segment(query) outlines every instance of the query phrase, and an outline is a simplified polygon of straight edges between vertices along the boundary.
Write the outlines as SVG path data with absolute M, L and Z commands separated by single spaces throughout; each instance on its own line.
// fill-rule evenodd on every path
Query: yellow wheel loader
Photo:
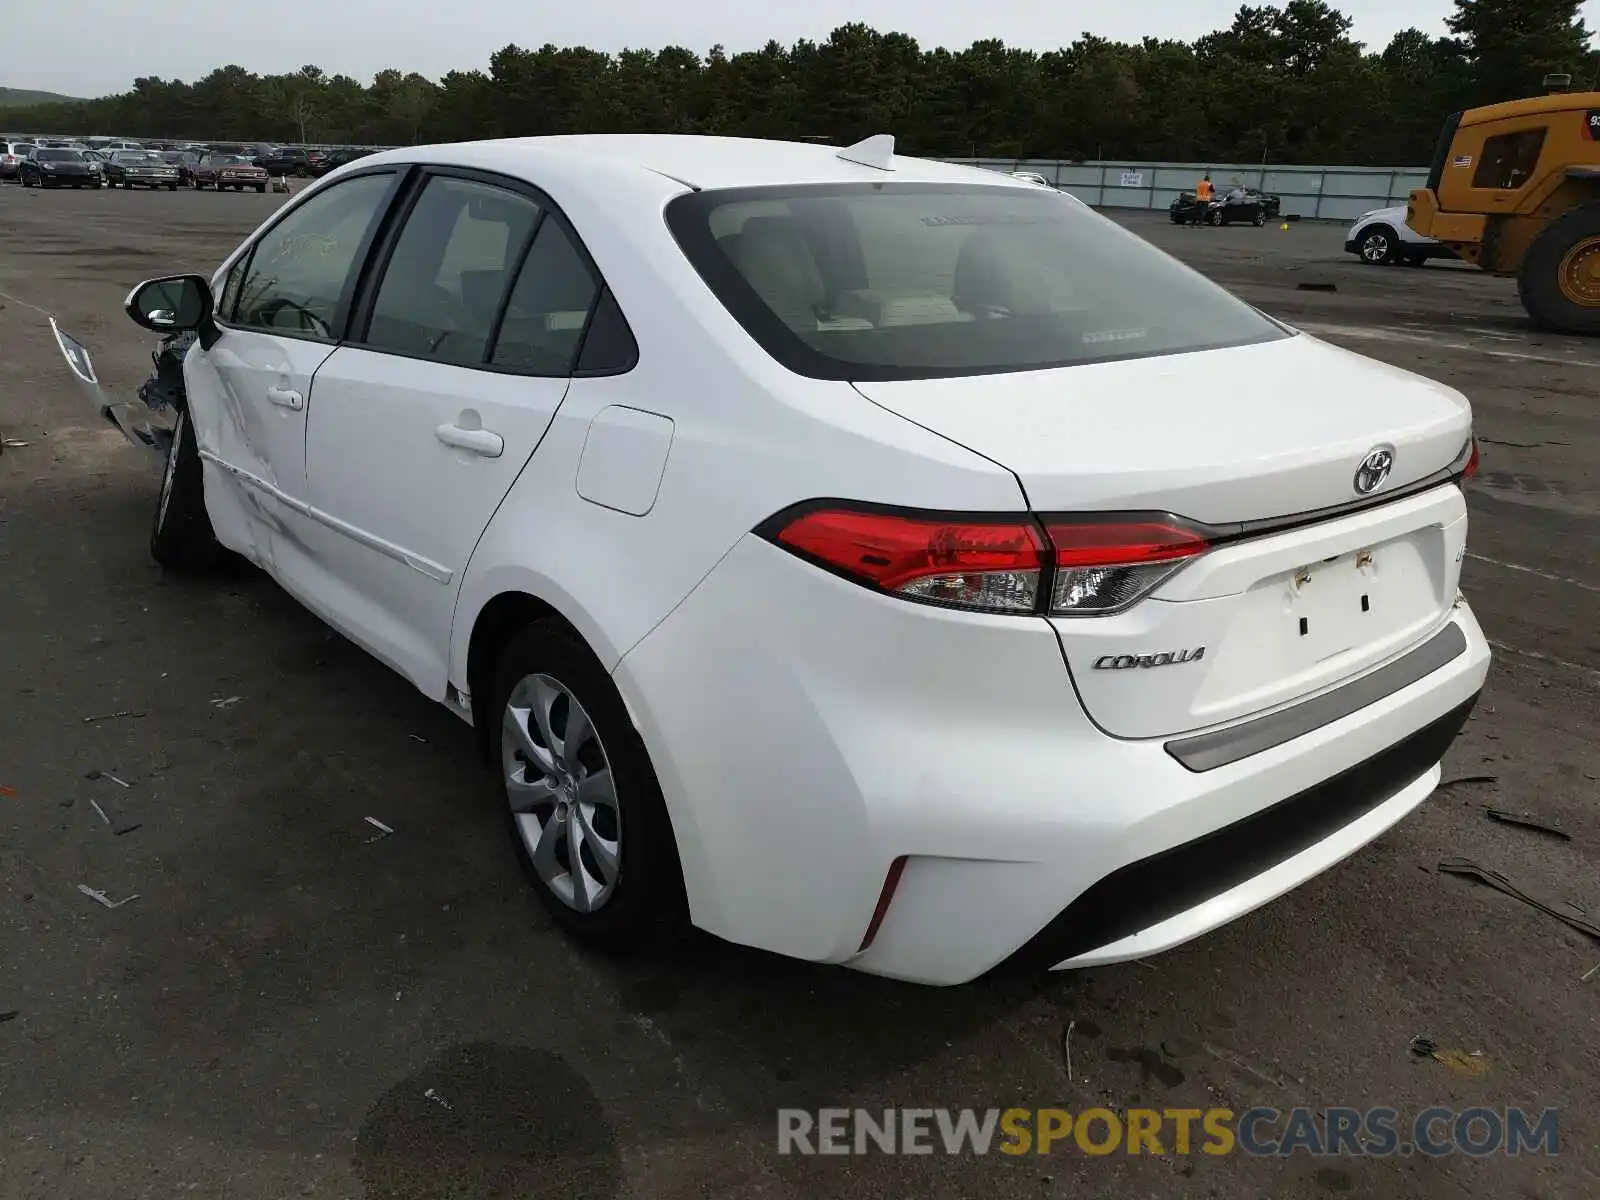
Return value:
M 1494 274 L 1517 278 L 1522 304 L 1538 326 L 1559 332 L 1600 335 L 1600 92 L 1561 93 L 1492 105 L 1452 115 L 1446 122 L 1425 187 L 1411 192 L 1407 221 L 1413 231 L 1446 244 L 1464 260 Z

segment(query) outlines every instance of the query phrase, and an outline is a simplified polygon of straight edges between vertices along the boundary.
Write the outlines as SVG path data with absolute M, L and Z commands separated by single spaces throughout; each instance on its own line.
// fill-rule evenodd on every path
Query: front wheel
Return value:
M 648 754 L 610 677 L 589 649 L 566 627 L 544 619 L 531 624 L 513 639 L 501 659 L 491 709 L 499 731 L 499 764 L 514 847 L 525 874 L 554 920 L 571 936 L 602 950 L 632 950 L 668 935 L 682 924 L 687 908 L 673 830 Z
M 196 438 L 187 411 L 179 411 L 174 426 L 174 435 L 168 453 L 150 539 L 151 555 L 162 567 L 176 571 L 197 572 L 215 567 L 223 557 L 223 549 L 216 539 L 204 501 L 202 466 Z
M 1386 226 L 1376 226 L 1365 232 L 1358 243 L 1358 253 L 1363 262 L 1369 265 L 1387 265 L 1395 262 L 1399 238 L 1393 230 Z
M 1210 209 L 1207 214 L 1206 219 L 1209 224 L 1214 227 L 1219 226 L 1223 223 L 1223 218 L 1221 212 L 1216 209 Z
M 1524 258 L 1518 281 L 1521 300 L 1530 317 L 1542 328 L 1565 333 L 1600 335 L 1600 202 L 1574 209 L 1550 224 L 1537 236 Z
M 1263 227 L 1266 222 L 1266 216 L 1264 212 L 1258 211 L 1253 218 L 1252 223 L 1257 228 Z

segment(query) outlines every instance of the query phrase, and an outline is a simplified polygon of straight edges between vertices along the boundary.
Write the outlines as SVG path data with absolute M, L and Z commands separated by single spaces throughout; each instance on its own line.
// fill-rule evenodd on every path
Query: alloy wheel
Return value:
M 1381 233 L 1375 232 L 1367 235 L 1361 246 L 1361 258 L 1370 264 L 1378 265 L 1387 262 L 1390 256 L 1391 248 L 1388 237 Z
M 531 674 L 516 683 L 502 714 L 501 739 L 503 774 L 514 821 L 537 877 L 564 904 L 581 913 L 596 912 L 612 898 L 621 870 L 621 818 L 610 761 L 588 712 L 567 687 L 547 674 Z

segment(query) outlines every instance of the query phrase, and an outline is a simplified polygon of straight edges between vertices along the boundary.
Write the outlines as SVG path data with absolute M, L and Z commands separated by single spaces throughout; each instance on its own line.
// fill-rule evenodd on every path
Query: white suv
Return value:
M 225 547 L 260 565 L 307 606 L 478 729 L 497 770 L 513 843 L 549 912 L 577 937 L 629 945 L 687 919 L 730 941 L 911 980 L 955 984 L 1005 965 L 1067 967 L 1139 957 L 1180 943 L 1271 900 L 1374 838 L 1424 800 L 1484 681 L 1490 651 L 1457 587 L 1468 521 L 1460 480 L 1477 466 L 1468 403 L 1450 388 L 1324 344 L 1270 319 L 1089 208 L 993 172 L 898 157 L 885 137 L 850 148 L 694 137 L 578 136 L 416 147 L 376 154 L 332 172 L 288 202 L 207 280 L 184 275 L 140 285 L 127 308 L 148 329 L 199 331 L 182 369 L 187 395 L 160 495 L 151 544 L 164 565 L 202 566 Z
M 1344 247 L 1345 251 L 1357 255 L 1368 265 L 1391 265 L 1399 263 L 1410 266 L 1421 266 L 1433 258 L 1457 258 L 1454 252 L 1440 242 L 1415 232 L 1407 224 L 1407 208 L 1403 205 L 1369 211 L 1358 218 L 1348 230 Z

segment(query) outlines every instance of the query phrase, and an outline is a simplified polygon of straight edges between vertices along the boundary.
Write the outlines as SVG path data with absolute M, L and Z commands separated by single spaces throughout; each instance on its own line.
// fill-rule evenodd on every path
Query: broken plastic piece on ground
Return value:
M 1518 813 L 1490 808 L 1486 810 L 1486 816 L 1490 819 L 1502 824 L 1513 825 L 1549 835 L 1565 841 L 1572 841 L 1572 836 L 1563 830 L 1542 821 L 1530 813 Z
M 109 828 L 113 823 L 109 817 L 97 801 L 91 799 L 91 804 L 96 812 Z
M 112 901 L 105 892 L 80 884 L 77 889 L 82 893 L 108 909 L 117 909 L 140 898 L 137 893 L 117 901 Z
M 219 709 L 225 709 L 241 701 L 244 697 L 237 695 L 210 701 L 212 707 Z
M 1429 1058 L 1446 1066 L 1457 1073 L 1467 1077 L 1478 1078 L 1489 1074 L 1491 1067 L 1490 1061 L 1480 1052 L 1466 1052 L 1454 1049 L 1441 1049 L 1433 1039 L 1419 1035 L 1412 1039 L 1408 1048 L 1413 1055 L 1422 1058 Z
M 1584 917 L 1576 916 L 1563 911 L 1545 899 L 1529 892 L 1499 872 L 1463 858 L 1456 858 L 1441 861 L 1437 867 L 1440 872 L 1473 878 L 1531 906 L 1600 941 L 1600 925 Z
M 0 1012 L 0 1023 L 5 1023 L 13 1020 L 20 1016 L 20 1010 L 6 1010 Z
M 2 440 L 5 448 L 23 448 L 31 445 L 28 441 L 11 438 L 6 438 Z
M 1438 786 L 1438 791 L 1461 784 L 1477 784 L 1498 782 L 1498 776 L 1485 774 L 1460 777 L 1443 781 Z
M 376 829 L 380 831 L 377 835 L 366 840 L 368 844 L 381 840 L 393 834 L 395 830 L 376 818 L 367 815 L 363 820 Z
M 148 714 L 145 710 L 123 710 L 117 712 L 88 716 L 83 719 L 83 723 L 92 724 L 117 719 L 127 718 L 132 719 L 142 718 Z
M 429 1088 L 424 1093 L 424 1098 L 431 1101 L 448 1111 L 453 1111 L 453 1106 L 448 1103 L 435 1089 Z
M 94 781 L 104 778 L 126 789 L 131 788 L 131 784 L 109 773 L 96 769 L 86 773 L 85 778 L 89 780 Z
M 1327 282 L 1314 282 L 1307 281 L 1296 284 L 1298 290 L 1320 292 L 1336 292 L 1337 288 L 1336 284 Z

